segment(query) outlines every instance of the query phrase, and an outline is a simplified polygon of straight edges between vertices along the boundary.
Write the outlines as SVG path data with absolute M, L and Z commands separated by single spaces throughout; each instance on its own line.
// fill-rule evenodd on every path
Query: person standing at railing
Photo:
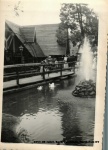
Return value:
M 46 61 L 48 65 L 49 70 L 53 69 L 52 68 L 52 59 L 50 55 L 49 55 L 47 59 L 46 57 Z
M 55 64 L 56 58 L 52 58 L 52 69 L 55 69 L 56 68 Z
M 73 62 L 69 65 L 72 67 L 75 67 L 75 62 L 77 61 L 78 47 L 78 46 L 75 41 L 71 42 L 70 43 L 70 53 L 71 59 L 70 57 L 70 62 Z
M 74 67 L 75 63 L 75 58 L 72 54 L 72 56 L 69 56 L 67 60 L 68 64 L 68 67 Z M 71 69 L 70 70 L 71 72 Z
M 46 58 L 46 61 L 49 63 L 47 64 L 52 64 L 52 59 L 50 55 Z
M 68 67 L 71 67 L 71 56 L 69 56 L 68 55 L 67 62 Z M 70 70 L 71 72 L 71 69 Z
M 46 59 L 41 62 L 42 65 L 40 67 L 40 72 L 43 73 L 43 67 L 44 65 L 44 70 L 45 72 L 50 70 L 49 69 L 47 65 L 48 65 L 48 63 Z M 42 73 L 41 76 L 43 76 Z M 49 77 L 49 72 L 48 75 Z
M 58 61 L 56 59 L 55 63 L 55 67 L 57 70 L 58 66 Z
M 40 67 L 40 73 L 44 72 L 43 71 L 43 66 L 42 65 L 44 64 L 44 61 L 41 61 L 41 65 L 42 64 Z M 42 73 L 41 76 L 43 76 Z
M 77 61 L 77 59 L 78 47 L 75 41 L 73 41 L 71 45 L 70 52 L 70 56 L 73 56 L 74 57 L 74 61 Z M 72 46 L 72 44 L 73 44 L 73 45 Z
M 68 68 L 68 64 L 67 61 L 68 57 L 66 55 L 64 58 L 64 68 Z

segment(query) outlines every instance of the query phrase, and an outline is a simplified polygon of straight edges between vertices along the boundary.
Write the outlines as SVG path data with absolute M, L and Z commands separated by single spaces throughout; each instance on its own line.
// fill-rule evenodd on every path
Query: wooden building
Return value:
M 65 47 L 62 47 L 58 45 L 56 35 L 56 31 L 58 28 L 58 24 L 42 25 L 23 26 L 20 26 L 13 23 L 9 21 L 6 21 L 5 24 L 5 45 L 4 60 L 4 64 L 6 65 L 13 64 L 26 63 L 39 62 L 44 59 L 48 56 L 50 55 L 53 57 L 59 58 L 65 55 Z
M 64 56 L 65 56 L 66 50 L 66 48 L 59 45 L 57 42 L 56 32 L 58 28 L 59 24 L 49 24 L 45 25 L 38 25 L 34 26 L 36 27 L 36 35 L 37 41 L 40 46 L 42 50 L 45 55 L 45 56 L 52 55 L 50 56 L 58 58 Z
M 15 24 L 11 22 L 7 21 L 6 20 L 5 27 L 5 46 L 4 63 L 5 65 L 12 64 L 25 63 L 34 62 L 38 62 L 40 60 L 45 58 L 45 56 L 39 45 L 36 40 L 36 33 L 35 26 L 33 27 L 22 27 Z

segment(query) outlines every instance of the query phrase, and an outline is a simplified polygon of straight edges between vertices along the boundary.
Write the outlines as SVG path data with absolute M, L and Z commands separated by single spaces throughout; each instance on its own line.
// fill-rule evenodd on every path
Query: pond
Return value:
M 78 77 L 67 79 L 66 79 L 54 82 L 54 87 L 50 87 L 48 83 L 44 85 L 43 85 L 41 89 L 37 89 L 37 87 L 32 88 L 24 91 L 6 95 L 3 98 L 3 113 L 5 113 L 20 117 L 21 121 L 19 125 L 18 126 L 19 129 L 23 128 L 27 131 L 31 138 L 35 141 L 46 141 L 44 142 L 53 141 L 63 141 L 65 142 L 61 144 L 74 145 L 86 145 L 91 146 L 94 144 L 90 143 L 82 143 L 79 141 L 86 141 L 88 140 L 93 141 L 94 137 L 95 114 L 95 99 L 93 98 L 82 98 L 74 97 L 72 94 L 72 90 L 73 92 L 74 88 L 78 81 Z

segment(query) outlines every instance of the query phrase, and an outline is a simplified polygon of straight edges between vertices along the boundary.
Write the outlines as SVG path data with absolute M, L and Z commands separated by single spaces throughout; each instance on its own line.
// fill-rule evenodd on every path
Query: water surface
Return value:
M 70 78 L 72 79 L 67 79 L 55 82 L 55 87 L 53 88 L 49 87 L 49 84 L 44 85 L 41 90 L 39 90 L 35 87 L 31 89 L 16 93 L 7 95 L 6 94 L 3 98 L 3 112 L 6 113 L 11 114 L 13 115 L 21 118 L 21 121 L 17 128 L 19 129 L 23 128 L 27 131 L 31 138 L 35 141 L 62 141 L 62 140 L 66 142 L 66 140 L 69 145 L 93 145 L 89 143 L 88 144 L 84 143 L 68 143 L 68 141 L 83 141 L 92 140 L 94 139 L 94 135 L 95 103 L 95 99 L 93 98 L 78 98 L 73 96 L 72 93 L 77 82 L 78 82 L 78 78 Z

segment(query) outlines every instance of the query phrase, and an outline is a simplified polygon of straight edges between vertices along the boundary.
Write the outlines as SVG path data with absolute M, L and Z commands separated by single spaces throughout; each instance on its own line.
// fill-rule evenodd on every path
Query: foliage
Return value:
M 83 41 L 85 34 L 90 40 L 92 44 L 93 37 L 95 41 L 97 41 L 98 33 L 98 18 L 92 9 L 89 8 L 88 5 L 84 4 L 73 4 L 67 3 L 69 4 L 63 3 L 61 7 L 60 13 L 60 17 L 61 23 L 59 25 L 59 29 L 58 27 L 57 33 L 56 35 L 58 40 L 57 41 L 60 45 L 64 46 L 66 45 L 67 33 L 67 31 L 68 27 L 71 31 L 71 35 L 70 37 L 72 41 L 74 41 L 73 40 L 78 42 L 79 41 Z
M 62 46 L 66 46 L 67 34 L 67 29 L 63 26 L 62 22 L 60 25 L 59 23 L 59 27 L 56 34 L 58 41 L 57 39 L 58 44 Z

